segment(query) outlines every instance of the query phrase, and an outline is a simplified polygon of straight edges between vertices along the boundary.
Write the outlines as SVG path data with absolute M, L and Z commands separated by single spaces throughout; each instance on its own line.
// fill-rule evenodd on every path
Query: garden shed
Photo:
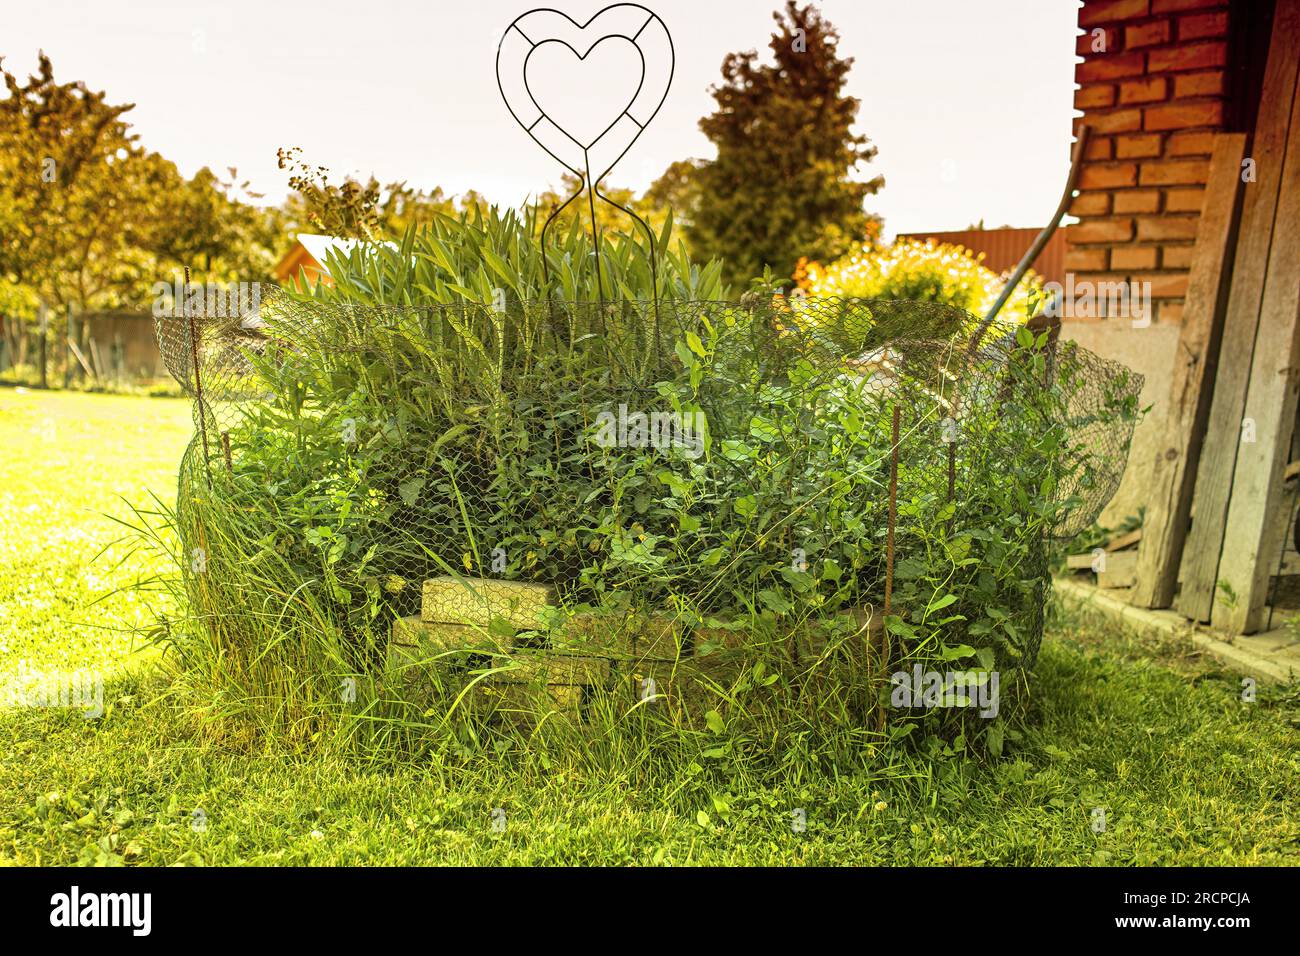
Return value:
M 1076 125 L 1088 124 L 1090 135 L 1067 234 L 1066 269 L 1078 282 L 1148 284 L 1150 300 L 1146 315 L 1069 316 L 1063 332 L 1101 353 L 1121 357 L 1147 376 L 1151 413 L 1138 431 L 1124 488 L 1109 511 L 1111 519 L 1146 508 L 1130 600 L 1143 608 L 1172 608 L 1188 619 L 1241 635 L 1279 626 L 1278 610 L 1294 606 L 1300 562 L 1295 549 L 1295 516 L 1300 454 L 1296 427 L 1300 353 L 1300 118 L 1300 0 L 1087 0 L 1079 10 Z

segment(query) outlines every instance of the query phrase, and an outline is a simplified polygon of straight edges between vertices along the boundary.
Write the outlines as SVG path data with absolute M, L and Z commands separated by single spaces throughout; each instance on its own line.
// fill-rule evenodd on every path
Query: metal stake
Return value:
M 188 265 L 184 271 L 183 303 L 182 304 L 183 314 L 186 319 L 190 341 L 196 400 L 199 413 L 199 422 L 204 454 L 204 466 L 209 486 L 211 486 L 211 479 L 209 467 L 209 449 L 206 428 L 206 418 L 199 364 L 199 354 L 195 321 L 189 307 L 189 290 L 191 274 Z

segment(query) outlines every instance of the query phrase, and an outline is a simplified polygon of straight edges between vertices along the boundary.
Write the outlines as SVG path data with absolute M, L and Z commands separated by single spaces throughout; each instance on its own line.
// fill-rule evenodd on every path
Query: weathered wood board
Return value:
M 1249 150 L 1256 174 L 1256 181 L 1247 183 L 1210 414 L 1198 469 L 1192 508 L 1192 524 L 1185 543 L 1175 608 L 1194 621 L 1209 621 L 1214 608 L 1230 505 L 1242 439 L 1248 391 L 1269 268 L 1298 72 L 1300 68 L 1300 45 L 1294 42 L 1300 30 L 1300 0 L 1279 0 L 1254 138 Z M 1282 231 L 1294 230 L 1294 220 L 1282 224 Z
M 1188 291 L 1164 425 L 1164 433 L 1152 475 L 1132 601 L 1137 607 L 1168 608 L 1174 598 L 1190 517 L 1198 463 L 1209 416 L 1232 269 L 1232 254 L 1236 242 L 1244 188 L 1241 172 L 1248 138 L 1243 134 L 1221 134 L 1216 137 L 1190 271 Z
M 1262 627 L 1271 574 L 1278 560 L 1288 523 L 1283 507 L 1285 470 L 1290 460 L 1300 386 L 1300 91 L 1293 91 L 1288 139 L 1257 335 L 1255 340 L 1243 421 L 1251 426 L 1253 440 L 1240 442 L 1218 577 L 1236 592 L 1240 599 L 1214 618 L 1232 633 L 1253 633 Z M 1293 44 L 1300 33 L 1299 24 L 1290 35 Z

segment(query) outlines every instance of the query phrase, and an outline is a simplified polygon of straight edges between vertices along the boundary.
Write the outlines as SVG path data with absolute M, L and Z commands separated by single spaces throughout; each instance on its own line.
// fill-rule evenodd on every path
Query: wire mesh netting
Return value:
M 786 639 L 812 622 L 849 621 L 879 644 L 877 671 L 935 643 L 995 648 L 1000 667 L 1020 667 L 1037 655 L 1048 583 L 1046 541 L 1090 526 L 1119 485 L 1142 378 L 1054 335 L 999 325 L 975 340 L 975 319 L 960 310 L 932 303 L 748 298 L 739 302 L 576 303 L 556 301 L 425 307 L 358 306 L 275 293 L 244 316 L 161 318 L 156 328 L 167 366 L 194 399 L 196 431 L 181 468 L 178 510 L 191 612 L 213 641 L 265 643 L 268 637 L 241 636 L 234 622 L 252 612 L 284 631 L 300 626 L 286 608 L 311 604 L 311 627 L 332 629 L 360 672 L 377 669 L 397 644 L 522 657 L 557 647 L 594 658 L 678 661 L 724 648 L 743 659 L 763 640 L 795 658 L 817 657 L 826 642 Z M 558 680 L 551 660 L 547 687 L 584 686 L 602 679 L 586 671 Z

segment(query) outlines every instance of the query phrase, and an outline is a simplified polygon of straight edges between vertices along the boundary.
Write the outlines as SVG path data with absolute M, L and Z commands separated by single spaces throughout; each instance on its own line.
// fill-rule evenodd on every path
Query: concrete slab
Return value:
M 1300 678 L 1300 643 L 1291 632 L 1279 629 L 1255 635 L 1234 637 L 1227 641 L 1209 629 L 1194 624 L 1175 612 L 1167 610 L 1150 610 L 1134 607 L 1117 596 L 1118 592 L 1106 591 L 1080 581 L 1059 577 L 1054 580 L 1054 592 L 1069 605 L 1093 609 L 1118 622 L 1135 628 L 1159 630 L 1169 634 L 1184 635 L 1198 648 L 1211 654 L 1232 670 L 1260 681 L 1286 683 Z

